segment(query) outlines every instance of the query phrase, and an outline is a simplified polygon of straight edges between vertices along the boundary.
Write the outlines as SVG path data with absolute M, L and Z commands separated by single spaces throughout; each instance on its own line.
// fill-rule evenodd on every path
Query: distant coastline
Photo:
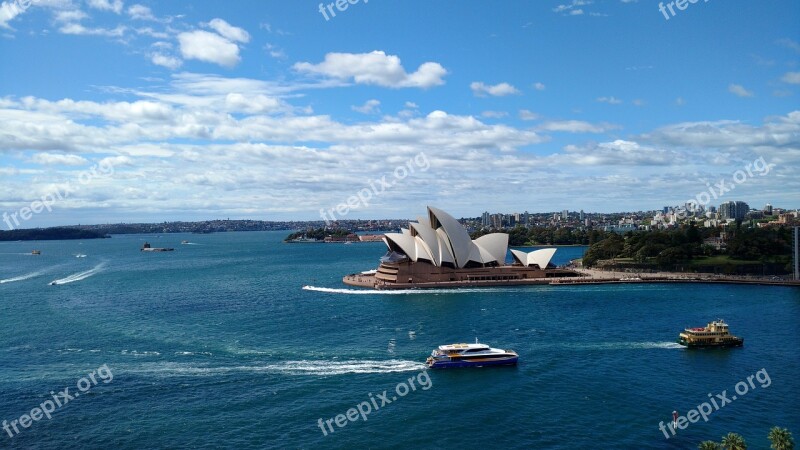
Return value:
M 110 236 L 104 233 L 93 231 L 62 227 L 38 229 L 25 229 L 6 231 L 0 231 L 0 241 L 33 241 L 56 240 L 71 240 L 98 239 L 109 238 Z

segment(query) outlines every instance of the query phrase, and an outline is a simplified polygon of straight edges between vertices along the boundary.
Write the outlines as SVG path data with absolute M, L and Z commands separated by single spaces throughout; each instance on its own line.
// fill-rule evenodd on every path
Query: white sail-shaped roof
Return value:
M 454 218 L 440 209 L 428 207 L 429 218 L 419 218 L 417 222 L 411 222 L 408 229 L 401 229 L 401 233 L 385 233 L 384 241 L 390 250 L 404 254 L 413 261 L 421 259 L 429 261 L 434 265 L 440 267 L 444 264 L 451 264 L 458 268 L 463 268 L 470 262 L 481 264 L 504 264 L 508 246 L 508 235 L 504 233 L 495 233 L 483 236 L 473 241 L 464 227 Z M 514 256 L 521 264 L 542 263 L 541 267 L 545 268 L 553 254 L 533 252 L 529 254 L 512 250 Z
M 475 240 L 474 243 L 488 251 L 492 256 L 493 260 L 496 260 L 500 265 L 504 264 L 507 252 L 509 238 L 508 234 L 502 233 L 492 233 L 480 237 Z
M 557 250 L 558 249 L 552 248 L 538 250 L 528 253 L 521 251 L 512 249 L 511 251 L 512 255 L 517 262 L 525 266 L 537 265 L 542 269 L 546 269 Z
M 409 223 L 412 234 L 420 238 L 422 242 L 422 245 L 430 256 L 429 261 L 434 262 L 440 259 L 438 238 L 436 232 L 430 226 L 428 221 L 420 218 L 418 223 Z
M 431 227 L 435 229 L 443 229 L 452 250 L 455 265 L 460 268 L 464 267 L 469 260 L 471 252 L 471 240 L 465 228 L 454 218 L 442 210 L 432 207 L 428 207 Z
M 445 232 L 442 228 L 438 228 L 440 229 L 436 230 L 438 243 L 439 247 L 440 259 L 438 264 L 435 265 L 441 266 L 441 263 L 445 263 L 455 264 L 455 262 L 450 244 Z

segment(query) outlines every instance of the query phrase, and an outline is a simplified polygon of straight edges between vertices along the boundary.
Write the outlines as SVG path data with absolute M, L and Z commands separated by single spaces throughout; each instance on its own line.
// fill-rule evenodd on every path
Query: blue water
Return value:
M 340 283 L 343 274 L 375 268 L 385 249 L 381 243 L 346 245 L 281 244 L 286 233 L 253 232 L 204 235 L 116 236 L 108 240 L 0 243 L 0 420 L 14 421 L 65 389 L 95 370 L 97 384 L 53 413 L 11 437 L 0 429 L 0 448 L 341 448 L 518 448 L 573 449 L 595 448 L 684 449 L 734 430 L 744 436 L 752 448 L 768 448 L 767 433 L 773 425 L 787 427 L 800 437 L 800 351 L 800 289 L 776 287 L 699 285 L 550 286 L 358 294 Z M 439 344 L 475 340 L 518 351 L 519 367 L 423 372 L 423 359 Z M 746 394 L 667 440 L 659 429 L 659 421 L 669 422 L 673 409 L 683 414 L 725 389 L 729 399 L 737 383 L 763 369 L 771 383 L 754 382 Z M 721 316 L 745 339 L 744 349 L 687 351 L 673 343 L 683 326 L 699 326 Z M 363 420 L 332 422 L 326 436 L 318 425 L 384 393 L 389 402 Z M 138 249 L 146 239 L 155 246 L 176 247 L 172 253 L 141 253 Z M 560 248 L 556 264 L 581 255 L 583 248 Z M 101 379 L 97 369 L 105 365 L 113 376 Z M 41 256 L 28 255 L 34 247 L 43 251 Z

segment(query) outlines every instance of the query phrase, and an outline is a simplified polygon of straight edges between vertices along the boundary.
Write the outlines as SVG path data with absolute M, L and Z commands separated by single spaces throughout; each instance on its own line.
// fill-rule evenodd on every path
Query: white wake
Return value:
M 155 363 L 148 363 L 126 371 L 131 372 L 147 373 L 170 376 L 202 376 L 225 375 L 233 373 L 269 373 L 306 376 L 323 376 L 353 374 L 390 373 L 426 370 L 426 365 L 417 361 L 389 360 L 378 361 L 360 360 L 334 361 L 312 360 L 298 360 L 281 362 L 272 364 L 227 366 L 200 366 L 173 362 Z
M 0 280 L 0 284 L 10 283 L 15 282 L 22 281 L 42 275 L 45 272 L 41 271 L 36 271 L 38 272 L 35 272 L 20 276 L 2 280 Z
M 506 292 L 510 290 L 506 289 L 486 288 L 464 288 L 442 289 L 401 289 L 393 290 L 355 289 L 331 288 L 311 286 L 307 285 L 302 288 L 304 290 L 319 292 L 339 294 L 358 295 L 407 295 L 422 294 L 426 295 L 435 294 L 446 294 L 476 292 Z
M 82 272 L 70 275 L 64 278 L 52 281 L 50 284 L 53 285 L 59 285 L 71 283 L 81 281 L 94 275 L 102 271 L 106 263 L 100 263 L 92 269 Z

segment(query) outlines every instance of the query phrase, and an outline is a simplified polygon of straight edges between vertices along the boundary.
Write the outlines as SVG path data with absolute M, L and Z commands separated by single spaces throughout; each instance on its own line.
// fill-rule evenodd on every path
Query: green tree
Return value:
M 780 428 L 776 426 L 771 429 L 769 433 L 768 437 L 771 442 L 771 448 L 775 450 L 794 450 L 794 441 L 791 433 L 788 429 L 784 428 Z
M 722 439 L 722 447 L 726 450 L 746 450 L 747 448 L 746 442 L 742 436 L 736 433 L 729 433 L 724 437 Z
M 720 444 L 712 441 L 704 441 L 699 444 L 699 450 L 720 450 L 721 448 Z

